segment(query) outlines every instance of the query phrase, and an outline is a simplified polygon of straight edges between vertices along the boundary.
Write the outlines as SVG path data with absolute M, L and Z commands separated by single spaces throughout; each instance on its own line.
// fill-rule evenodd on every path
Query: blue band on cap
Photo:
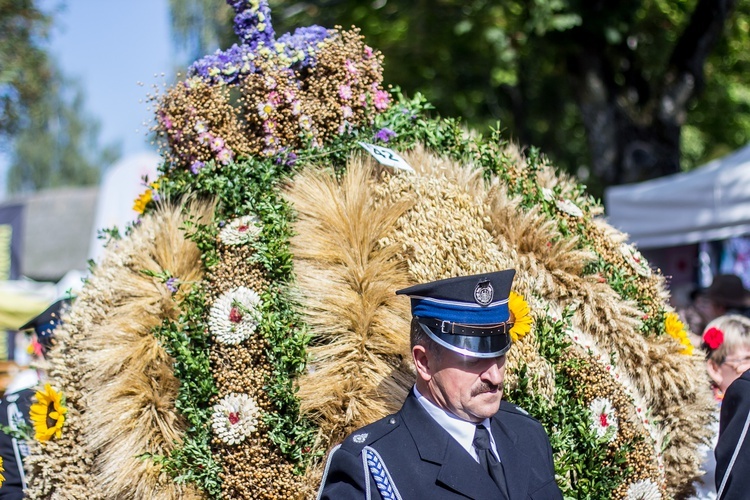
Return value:
M 454 302 L 412 298 L 411 301 L 412 311 L 412 315 L 416 317 L 427 317 L 469 325 L 490 325 L 502 323 L 509 320 L 510 315 L 507 301 L 498 302 L 494 305 L 490 305 L 485 307 L 479 307 L 475 304 L 468 304 L 464 305 Z

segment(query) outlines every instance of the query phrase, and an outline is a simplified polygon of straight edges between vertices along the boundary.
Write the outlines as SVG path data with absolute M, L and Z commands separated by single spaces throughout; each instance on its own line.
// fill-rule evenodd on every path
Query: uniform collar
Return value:
M 477 424 L 463 420 L 436 405 L 419 392 L 415 384 L 413 391 L 418 401 L 428 414 L 435 421 L 452 437 L 478 462 L 478 459 L 473 446 L 473 441 Z M 497 458 L 498 453 L 494 437 L 491 431 L 491 421 L 487 417 L 481 424 L 485 426 L 489 432 L 492 449 Z

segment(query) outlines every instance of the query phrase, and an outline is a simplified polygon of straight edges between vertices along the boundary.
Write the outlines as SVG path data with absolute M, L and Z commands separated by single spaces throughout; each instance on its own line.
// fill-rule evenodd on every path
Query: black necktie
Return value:
M 473 442 L 480 464 L 489 474 L 506 498 L 509 498 L 503 467 L 492 452 L 491 448 L 489 432 L 483 425 L 477 425 Z

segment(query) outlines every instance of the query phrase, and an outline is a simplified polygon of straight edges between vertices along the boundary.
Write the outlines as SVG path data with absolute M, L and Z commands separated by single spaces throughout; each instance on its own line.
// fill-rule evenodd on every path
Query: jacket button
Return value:
M 389 419 L 389 423 L 392 425 L 395 425 L 396 423 L 396 419 L 392 417 Z

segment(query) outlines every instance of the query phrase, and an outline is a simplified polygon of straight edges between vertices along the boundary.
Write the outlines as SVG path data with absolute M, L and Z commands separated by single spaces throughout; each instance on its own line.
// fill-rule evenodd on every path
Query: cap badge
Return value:
M 475 300 L 479 305 L 483 306 L 487 306 L 492 302 L 494 294 L 494 290 L 489 280 L 485 280 L 479 282 L 476 286 L 474 292 L 474 296 Z

